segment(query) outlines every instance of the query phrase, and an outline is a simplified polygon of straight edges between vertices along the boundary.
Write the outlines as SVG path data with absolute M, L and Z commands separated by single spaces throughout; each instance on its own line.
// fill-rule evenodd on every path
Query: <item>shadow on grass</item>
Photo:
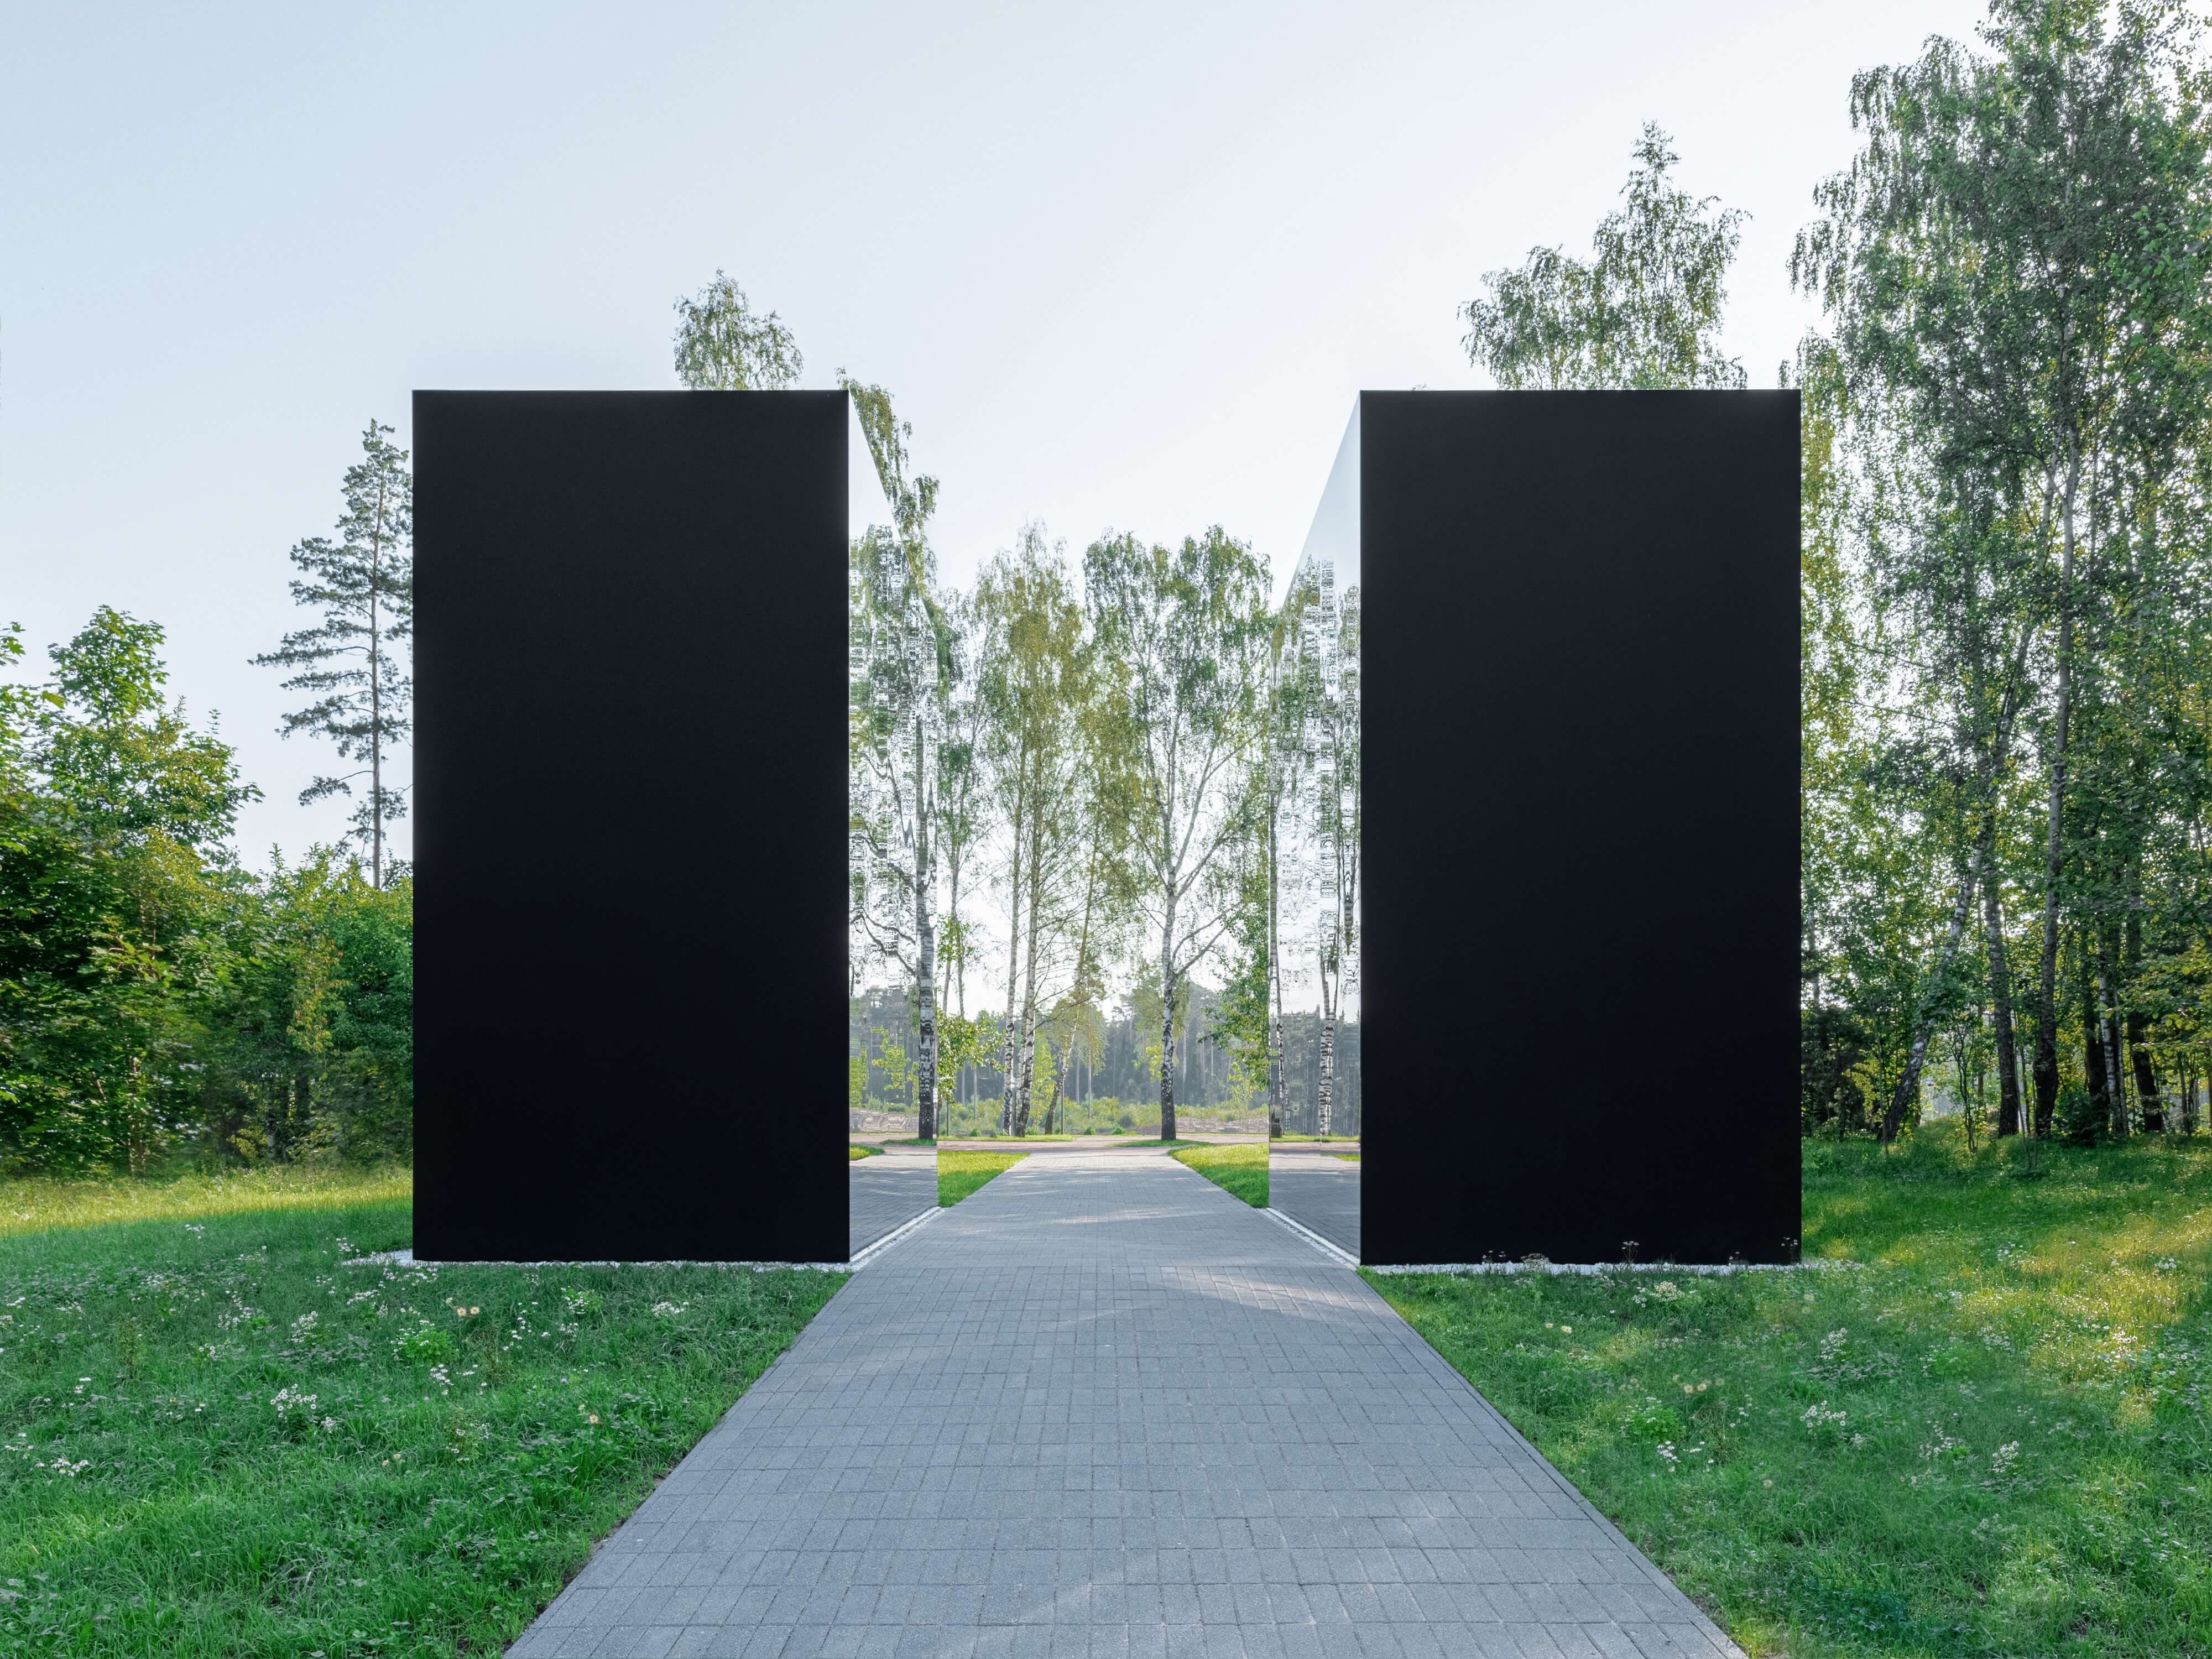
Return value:
M 0 1238 L 0 1424 L 16 1455 L 0 1459 L 0 1652 L 185 1656 L 364 1651 L 358 1632 L 375 1632 L 380 1653 L 494 1651 L 513 1640 L 610 1531 L 793 1340 L 846 1275 L 663 1267 L 346 1267 L 345 1258 L 409 1241 L 410 1205 L 387 1200 L 185 1214 Z
M 1863 1263 L 1855 1269 L 1705 1278 L 1652 1275 L 1376 1278 L 1370 1280 L 1468 1379 L 1754 1653 L 2174 1655 L 2206 1652 L 2212 1588 L 2202 1565 L 2212 1549 L 2212 1437 L 2203 1427 L 2212 1378 L 2212 1145 L 2145 1144 L 2087 1152 L 2041 1148 L 2042 1178 L 2020 1179 L 2014 1149 L 1968 1156 L 1938 1129 L 1906 1150 L 1808 1146 L 1804 1182 L 1807 1254 Z

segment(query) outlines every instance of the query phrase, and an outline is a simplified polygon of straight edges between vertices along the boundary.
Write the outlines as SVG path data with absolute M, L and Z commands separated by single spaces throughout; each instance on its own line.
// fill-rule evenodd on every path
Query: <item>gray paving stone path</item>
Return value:
M 1644 1659 L 1737 1650 L 1352 1272 L 1165 1156 L 1125 1153 L 1030 1159 L 896 1244 L 854 1276 L 780 1360 L 610 1540 L 512 1650 L 518 1659 L 677 1655 L 975 1659 Z
M 1334 1155 L 1303 1152 L 1272 1155 L 1269 1161 L 1270 1206 L 1325 1237 L 1355 1258 L 1360 1255 L 1360 1165 Z
M 937 1203 L 938 1191 L 934 1149 L 899 1148 L 848 1164 L 848 1253 L 854 1255 Z

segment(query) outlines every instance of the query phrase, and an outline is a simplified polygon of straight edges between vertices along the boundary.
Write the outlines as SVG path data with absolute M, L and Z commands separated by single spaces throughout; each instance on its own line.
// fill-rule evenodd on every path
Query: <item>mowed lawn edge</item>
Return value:
M 2042 1146 L 2028 1177 L 2019 1146 L 1968 1155 L 1939 1128 L 1900 1152 L 1808 1145 L 1805 1182 L 1806 1253 L 1859 1266 L 1723 1276 L 1658 1272 L 1577 1275 L 1365 1275 L 1369 1283 L 1590 1499 L 1754 1655 L 2204 1656 L 2212 1645 L 2212 1145 L 2154 1141 L 2090 1152 Z
M 1266 1208 L 1269 1204 L 1268 1148 L 1263 1142 L 1191 1146 L 1170 1152 L 1170 1156 L 1255 1208 Z
M 1020 1161 L 1027 1154 L 961 1152 L 939 1150 L 936 1156 L 939 1207 L 954 1206 Z
M 13 1655 L 439 1655 L 497 1650 L 517 1637 L 611 1531 L 787 1347 L 848 1275 L 684 1267 L 559 1268 L 343 1266 L 347 1255 L 404 1244 L 411 1231 L 410 1204 L 337 1183 L 320 1203 L 27 1231 L 0 1238 L 0 1650 Z

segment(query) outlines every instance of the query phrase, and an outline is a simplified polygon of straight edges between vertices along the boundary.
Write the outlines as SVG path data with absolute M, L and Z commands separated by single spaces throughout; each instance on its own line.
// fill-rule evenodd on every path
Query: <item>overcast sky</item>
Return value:
M 412 387 L 672 388 L 671 301 L 725 268 L 794 329 L 816 387 L 843 368 L 891 388 L 944 494 L 936 532 L 947 574 L 963 578 L 1032 517 L 1077 549 L 1109 526 L 1164 540 L 1219 522 L 1280 565 L 1295 556 L 1358 388 L 1474 386 L 1454 308 L 1537 242 L 1581 250 L 1621 185 L 1640 122 L 1656 118 L 1675 137 L 1684 185 L 1752 214 L 1731 287 L 1727 343 L 1764 386 L 1814 316 L 1788 289 L 1784 261 L 1818 178 L 1847 162 L 1852 71 L 1914 55 L 1929 33 L 1967 33 L 1980 10 L 1953 0 L 1797 3 L 947 5 L 416 6 L 9 6 L 0 37 L 0 620 L 24 623 L 34 664 L 105 602 L 165 626 L 175 690 L 221 723 L 267 797 L 240 825 L 248 858 L 337 834 L 344 808 L 294 803 L 328 751 L 273 734 L 290 697 L 246 659 L 307 619 L 289 603 L 287 548 L 336 518 L 337 480 L 372 416 L 406 431 Z

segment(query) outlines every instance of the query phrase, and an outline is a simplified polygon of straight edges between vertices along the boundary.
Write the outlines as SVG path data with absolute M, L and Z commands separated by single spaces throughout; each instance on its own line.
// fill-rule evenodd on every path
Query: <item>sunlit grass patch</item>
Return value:
M 1897 1154 L 1857 1146 L 1807 1149 L 1806 1253 L 1866 1264 L 1849 1272 L 1370 1279 L 1434 1345 L 1755 1654 L 2178 1655 L 2212 1653 L 2212 1146 L 2146 1143 L 2092 1152 L 2040 1149 L 2041 1178 L 2021 1179 L 2018 1147 L 1968 1157 L 1939 1131 Z
M 882 1147 L 853 1143 L 848 1143 L 848 1162 L 855 1162 L 872 1157 L 882 1155 Z
M 939 1150 L 936 1155 L 940 1208 L 955 1205 L 1018 1163 L 1026 1155 Z
M 31 1655 L 436 1655 L 499 1650 L 802 1328 L 845 1275 L 663 1267 L 345 1267 L 348 1257 L 408 1242 L 410 1206 L 390 1200 L 221 1212 L 52 1231 L 0 1241 L 0 1653 Z
M 1221 1145 L 1197 1145 L 1171 1152 L 1176 1160 L 1197 1171 L 1254 1207 L 1265 1207 L 1268 1205 L 1267 1147 L 1264 1142 Z
M 158 1218 L 203 1219 L 216 1216 L 287 1209 L 312 1209 L 412 1200 L 412 1172 L 404 1168 L 290 1165 L 210 1174 L 185 1174 L 159 1180 L 21 1178 L 0 1179 L 0 1237 L 40 1231 Z

